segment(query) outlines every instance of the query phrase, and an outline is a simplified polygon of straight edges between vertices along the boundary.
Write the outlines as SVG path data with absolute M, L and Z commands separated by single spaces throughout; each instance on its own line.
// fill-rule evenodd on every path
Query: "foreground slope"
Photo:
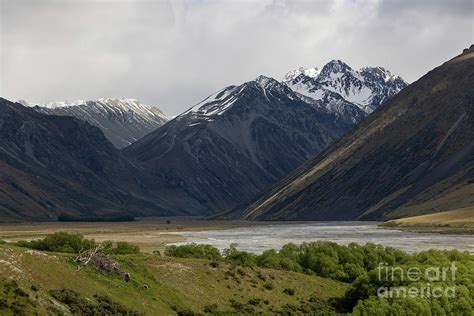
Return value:
M 474 87 L 474 50 L 470 49 L 427 74 L 403 90 L 365 120 L 359 126 L 321 154 L 311 160 L 245 207 L 235 212 L 229 216 L 250 219 L 295 219 L 318 220 L 382 219 L 442 211 L 474 205 Z
M 349 285 L 334 280 L 293 272 L 257 268 L 237 267 L 224 263 L 213 265 L 207 260 L 170 258 L 157 255 L 137 255 L 117 256 L 122 269 L 131 274 L 131 282 L 125 282 L 120 276 L 103 273 L 90 268 L 79 269 L 72 261 L 73 255 L 40 252 L 7 245 L 0 245 L 0 314 L 5 315 L 31 314 L 74 315 L 84 314 L 84 311 L 72 309 L 84 307 L 84 300 L 90 304 L 99 305 L 98 301 L 102 300 L 104 309 L 111 308 L 111 301 L 122 305 L 122 309 L 136 311 L 140 315 L 180 315 L 214 314 L 234 315 L 251 314 L 282 314 L 291 312 L 291 308 L 309 307 L 331 310 L 329 299 L 342 296 Z M 63 289 L 72 290 L 79 295 L 66 297 L 60 302 L 57 296 L 53 299 L 52 292 Z M 295 289 L 296 295 L 289 295 L 283 291 L 287 288 Z M 264 286 L 271 282 L 272 288 Z
M 127 214 L 170 214 L 155 203 L 159 199 L 150 197 L 144 186 L 144 178 L 140 176 L 142 172 L 126 160 L 116 148 L 107 140 L 99 129 L 85 122 L 74 118 L 41 114 L 30 108 L 0 98 L 0 187 L 0 220 L 55 220 L 60 213 L 75 216 L 107 216 Z
M 147 106 L 136 100 L 129 99 L 103 98 L 98 100 L 78 101 L 74 103 L 56 102 L 40 105 L 33 107 L 39 112 L 52 115 L 68 116 L 72 116 L 85 121 L 100 128 L 108 140 L 117 148 L 122 148 L 127 146 L 166 123 L 168 119 L 165 114 L 156 107 Z
M 179 208 L 197 214 L 207 214 L 235 206 L 251 198 L 259 191 L 281 179 L 304 161 L 312 157 L 352 128 L 353 123 L 342 120 L 326 109 L 301 101 L 291 89 L 273 79 L 262 76 L 239 86 L 230 86 L 214 94 L 157 130 L 123 150 L 127 157 L 154 173 L 164 185 L 154 188 Z

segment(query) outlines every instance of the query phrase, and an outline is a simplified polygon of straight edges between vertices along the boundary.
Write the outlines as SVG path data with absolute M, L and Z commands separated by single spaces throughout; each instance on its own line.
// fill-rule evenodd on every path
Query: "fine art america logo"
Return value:
M 407 298 L 423 297 L 442 298 L 440 297 L 454 298 L 456 290 L 455 286 L 445 286 L 449 283 L 453 284 L 456 279 L 457 268 L 454 262 L 451 263 L 451 266 L 443 267 L 430 266 L 423 271 L 418 267 L 399 267 L 389 266 L 387 262 L 383 262 L 378 264 L 378 280 L 382 283 L 393 283 L 404 284 L 417 282 L 421 285 L 414 285 L 393 287 L 387 286 L 378 288 L 377 293 L 378 296 L 389 298 Z

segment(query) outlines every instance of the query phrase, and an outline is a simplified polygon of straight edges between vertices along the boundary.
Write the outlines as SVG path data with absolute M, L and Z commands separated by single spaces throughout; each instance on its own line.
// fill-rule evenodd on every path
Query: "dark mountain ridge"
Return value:
M 0 98 L 0 137 L 2 141 L 0 147 L 0 219 L 16 219 L 53 220 L 62 213 L 75 216 L 127 215 L 166 214 L 171 214 L 157 204 L 158 199 L 150 196 L 143 184 L 147 177 L 141 177 L 142 171 L 124 158 L 104 136 L 98 128 L 76 118 L 41 114 L 20 104 Z
M 474 49 L 470 50 L 436 68 L 406 88 L 373 113 L 353 130 L 323 152 L 307 162 L 273 187 L 268 189 L 249 204 L 227 215 L 232 218 L 268 220 L 333 220 L 384 219 L 435 212 L 474 205 L 474 85 Z
M 182 207 L 197 213 L 211 213 L 231 207 L 251 198 L 259 191 L 282 178 L 304 161 L 323 149 L 353 127 L 352 124 L 339 120 L 334 114 L 301 101 L 291 89 L 273 79 L 262 76 L 255 80 L 236 86 L 230 86 L 216 93 L 152 133 L 122 151 L 127 157 L 151 170 L 166 183 L 177 191 L 185 192 L 187 199 L 175 200 Z

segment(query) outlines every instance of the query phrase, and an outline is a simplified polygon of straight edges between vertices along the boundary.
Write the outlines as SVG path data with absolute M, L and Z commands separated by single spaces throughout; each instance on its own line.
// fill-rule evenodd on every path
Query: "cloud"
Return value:
M 67 99 L 92 99 L 106 96 L 136 98 L 148 104 L 158 106 L 171 115 L 178 114 L 226 85 L 242 83 L 263 74 L 279 79 L 288 71 L 299 66 L 322 66 L 331 59 L 342 59 L 355 68 L 368 65 L 383 66 L 411 82 L 459 52 L 474 41 L 472 0 L 443 1 L 439 0 L 387 1 L 340 0 L 336 1 L 197 1 L 101 0 L 93 1 L 63 0 L 0 0 L 1 39 L 0 74 L 0 95 L 12 99 L 23 99 L 39 102 Z

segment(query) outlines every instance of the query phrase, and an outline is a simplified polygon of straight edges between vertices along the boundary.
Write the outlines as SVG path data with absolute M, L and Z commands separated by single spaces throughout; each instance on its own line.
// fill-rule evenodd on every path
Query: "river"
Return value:
M 232 243 L 237 244 L 237 249 L 255 253 L 260 253 L 268 249 L 280 249 L 284 244 L 291 243 L 299 244 L 304 242 L 317 241 L 330 241 L 345 245 L 354 242 L 360 244 L 373 243 L 396 248 L 412 253 L 430 249 L 455 249 L 468 251 L 474 254 L 474 235 L 455 235 L 428 233 L 418 233 L 380 228 L 377 223 L 371 222 L 308 222 L 304 223 L 280 223 L 246 227 L 233 228 L 218 230 L 174 232 L 186 238 L 185 242 L 173 243 L 179 245 L 193 242 L 203 244 L 210 244 L 222 250 L 228 247 Z

